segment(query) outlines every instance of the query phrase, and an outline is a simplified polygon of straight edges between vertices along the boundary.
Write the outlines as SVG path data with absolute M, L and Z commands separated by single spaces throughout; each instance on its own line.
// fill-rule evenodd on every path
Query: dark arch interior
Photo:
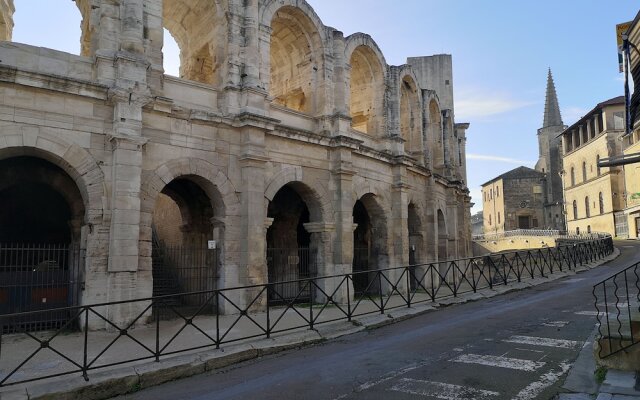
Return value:
M 165 186 L 157 198 L 153 214 L 152 237 L 153 295 L 158 296 L 212 290 L 216 287 L 218 250 L 208 249 L 208 241 L 213 239 L 213 222 L 214 212 L 212 201 L 195 177 L 186 176 L 175 179 Z M 185 307 L 199 307 L 207 301 L 206 293 L 176 298 L 176 304 Z
M 310 222 L 310 214 L 307 205 L 294 189 L 287 185 L 280 189 L 269 204 L 268 211 L 268 217 L 274 219 L 272 224 L 267 231 L 267 244 L 268 248 L 274 248 L 307 247 L 310 245 L 310 235 L 304 227 L 304 224 Z
M 310 214 L 307 205 L 298 193 L 290 185 L 286 185 L 278 191 L 269 205 L 267 215 L 274 220 L 266 233 L 268 277 L 269 282 L 278 282 L 302 280 L 313 276 L 316 272 L 315 259 L 315 251 L 310 248 L 311 242 L 311 235 L 304 229 L 304 224 L 310 222 Z M 275 284 L 269 294 L 269 302 L 273 304 L 296 302 L 309 302 L 311 298 L 311 289 L 304 281 L 295 282 Z
M 374 294 L 379 292 L 379 285 L 371 282 L 374 278 L 374 274 L 364 272 L 376 269 L 373 241 L 373 229 L 369 213 L 363 201 L 359 200 L 354 204 L 353 215 L 353 222 L 358 225 L 354 231 L 353 278 L 354 291 L 356 295 Z
M 17 157 L 0 161 L 0 243 L 45 244 L 70 244 L 74 239 L 79 237 L 79 230 L 84 211 L 81 195 L 75 183 L 62 169 L 47 161 L 32 157 Z M 78 224 L 71 224 L 75 218 Z

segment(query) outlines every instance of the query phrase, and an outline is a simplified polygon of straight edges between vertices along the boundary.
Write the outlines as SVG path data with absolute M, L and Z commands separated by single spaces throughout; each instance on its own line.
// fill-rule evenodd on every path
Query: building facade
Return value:
M 466 183 L 465 132 L 469 125 L 456 123 L 453 105 L 452 58 L 446 55 L 411 58 L 402 66 L 390 66 L 371 36 L 359 32 L 345 38 L 340 31 L 326 26 L 304 0 L 226 0 L 207 2 L 192 0 L 77 0 L 82 17 L 81 53 L 77 55 L 11 42 L 13 1 L 0 1 L 0 115 L 3 121 L 0 142 L 1 183 L 0 243 L 75 243 L 84 251 L 81 271 L 84 283 L 78 302 L 87 303 L 133 299 L 171 291 L 230 287 L 462 257 L 470 254 L 470 198 Z M 159 286 L 159 281 L 176 282 L 182 278 L 170 269 L 180 266 L 171 249 L 179 248 L 193 266 L 199 252 L 216 247 L 207 284 Z M 167 28 L 180 47 L 180 77 L 167 76 L 163 69 L 163 33 Z M 139 311 L 120 306 L 111 313 L 112 320 L 125 319 Z M 252 296 L 233 299 L 238 305 L 247 304 Z M 220 312 L 233 312 L 233 308 L 219 303 Z
M 630 238 L 640 238 L 640 163 L 636 162 L 630 164 L 624 165 L 626 204 L 624 212 L 627 219 L 628 229 Z M 624 153 L 625 157 L 631 157 L 640 154 L 640 54 L 636 51 L 632 50 L 630 54 L 630 70 L 635 86 L 631 100 L 631 112 L 630 114 L 632 130 L 632 134 L 625 138 L 625 148 Z M 640 11 L 633 22 L 628 33 L 630 43 L 636 48 L 640 48 Z
M 484 225 L 484 234 L 490 234 L 519 229 L 538 229 L 543 227 L 545 196 L 544 192 L 545 174 L 527 167 L 521 166 L 503 174 L 482 185 Z
M 622 167 L 597 167 L 600 159 L 620 156 L 624 148 L 621 138 L 624 133 L 624 97 L 617 97 L 601 103 L 562 133 L 565 195 L 568 227 L 570 233 L 608 232 L 613 236 L 626 236 L 625 226 L 627 221 L 623 214 L 624 204 L 624 175 Z

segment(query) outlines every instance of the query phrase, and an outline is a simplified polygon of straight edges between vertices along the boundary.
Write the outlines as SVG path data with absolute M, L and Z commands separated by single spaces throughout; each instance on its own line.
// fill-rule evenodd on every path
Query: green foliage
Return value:
M 595 371 L 594 374 L 596 381 L 598 384 L 602 384 L 604 381 L 606 377 L 607 372 L 607 368 L 603 366 L 599 366 Z

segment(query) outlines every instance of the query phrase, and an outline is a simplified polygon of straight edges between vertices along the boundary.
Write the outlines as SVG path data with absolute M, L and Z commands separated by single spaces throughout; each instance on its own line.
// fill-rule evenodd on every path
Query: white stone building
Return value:
M 75 0 L 82 15 L 81 55 L 11 42 L 13 0 L 0 0 L 0 172 L 7 176 L 0 184 L 0 242 L 39 243 L 75 243 L 85 250 L 81 268 L 84 284 L 78 300 L 82 304 L 147 297 L 161 292 L 156 280 L 177 278 L 174 272 L 163 275 L 154 269 L 180 266 L 167 249 L 180 247 L 191 264 L 197 263 L 189 248 L 204 252 L 209 240 L 216 240 L 216 270 L 208 272 L 206 285 L 164 287 L 170 291 L 232 287 L 306 276 L 334 274 L 469 256 L 470 252 L 470 198 L 466 183 L 465 132 L 469 124 L 457 124 L 454 119 L 452 61 L 449 55 L 409 58 L 406 65 L 390 66 L 371 36 L 359 32 L 346 37 L 338 30 L 325 26 L 304 0 Z M 163 31 L 166 27 L 180 47 L 180 78 L 163 74 Z M 110 312 L 115 321 L 136 311 L 122 306 Z M 233 300 L 240 304 L 249 300 L 251 293 Z M 305 256 L 308 271 L 300 269 Z M 220 312 L 232 312 L 220 303 Z

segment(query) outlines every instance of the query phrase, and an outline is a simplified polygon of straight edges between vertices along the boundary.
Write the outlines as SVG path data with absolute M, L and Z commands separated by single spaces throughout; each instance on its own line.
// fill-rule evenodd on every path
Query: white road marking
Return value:
M 569 321 L 547 321 L 549 322 L 545 322 L 541 325 L 552 327 L 563 327 L 569 324 Z
M 573 283 L 583 281 L 587 279 L 585 278 L 574 278 L 570 279 L 563 281 L 563 283 Z
M 561 376 L 568 372 L 570 365 L 567 361 L 563 361 L 560 365 L 560 370 L 552 370 L 542 375 L 538 381 L 533 382 L 520 391 L 512 400 L 527 400 L 532 399 L 539 395 L 544 390 L 558 381 Z
M 547 364 L 544 362 L 539 362 L 521 359 L 502 357 L 498 356 L 486 355 L 466 354 L 457 357 L 451 360 L 453 362 L 472 364 L 476 364 L 496 367 L 519 370 L 532 372 Z
M 488 399 L 495 396 L 501 395 L 497 392 L 450 384 L 421 380 L 403 378 L 396 384 L 392 386 L 389 390 L 396 391 L 408 394 L 431 397 L 443 400 L 477 400 Z
M 606 315 L 606 313 L 601 311 L 602 312 L 590 311 L 581 311 L 573 313 L 577 315 L 590 316 L 602 316 Z
M 543 351 L 530 349 L 516 348 L 516 350 L 531 352 L 540 353 L 544 353 Z
M 583 342 L 561 339 L 544 338 L 540 337 L 521 336 L 515 335 L 503 341 L 510 343 L 526 344 L 530 345 L 560 348 L 570 349 L 577 348 L 582 346 Z

